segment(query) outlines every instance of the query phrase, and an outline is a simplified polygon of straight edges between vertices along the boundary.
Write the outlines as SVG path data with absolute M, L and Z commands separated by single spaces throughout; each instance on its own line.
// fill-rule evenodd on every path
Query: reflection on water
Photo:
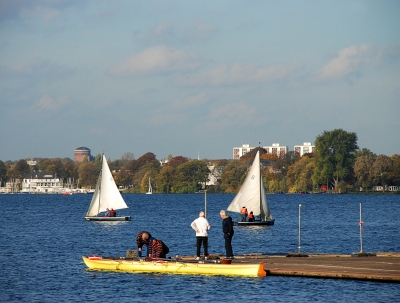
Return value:
M 1 302 L 75 302 L 79 301 L 110 302 L 140 302 L 146 301 L 186 302 L 190 301 L 205 302 L 271 301 L 278 302 L 395 302 L 400 294 L 398 284 L 341 280 L 281 277 L 251 278 L 235 278 L 231 277 L 140 274 L 86 270 L 81 255 L 125 256 L 127 250 L 136 249 L 136 234 L 142 230 L 148 230 L 157 238 L 162 239 L 170 248 L 170 255 L 195 255 L 195 234 L 189 225 L 204 208 L 204 195 L 123 195 L 130 208 L 119 213 L 132 216 L 132 221 L 108 222 L 88 222 L 83 219 L 91 199 L 91 195 L 0 195 L 0 205 L 2 210 L 0 251 L 1 273 L 0 278 Z M 364 252 L 400 251 L 400 195 L 268 195 L 273 216 L 276 220 L 274 226 L 235 227 L 233 243 L 234 254 L 266 253 L 271 255 L 297 251 L 298 237 L 298 205 L 302 203 L 301 246 L 302 252 L 339 253 L 350 253 L 359 251 L 359 202 L 363 203 L 363 219 L 364 223 L 363 244 Z M 207 217 L 211 225 L 209 237 L 210 253 L 224 253 L 224 247 L 219 210 L 227 208 L 234 195 L 209 195 L 207 197 Z

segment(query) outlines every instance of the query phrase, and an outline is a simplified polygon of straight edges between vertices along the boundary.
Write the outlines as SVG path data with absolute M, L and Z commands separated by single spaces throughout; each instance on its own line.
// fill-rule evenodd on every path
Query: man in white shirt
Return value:
M 191 224 L 191 226 L 196 232 L 196 247 L 197 245 L 196 254 L 196 260 L 200 260 L 200 253 L 201 245 L 203 244 L 205 259 L 207 259 L 208 255 L 208 231 L 211 227 L 209 223 L 205 217 L 205 214 L 202 210 L 199 215 L 199 218 L 195 219 Z

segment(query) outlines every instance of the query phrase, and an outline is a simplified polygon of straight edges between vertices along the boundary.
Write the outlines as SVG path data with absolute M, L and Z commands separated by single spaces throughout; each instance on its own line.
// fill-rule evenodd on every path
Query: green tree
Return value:
M 22 159 L 18 161 L 17 162 L 14 167 L 14 177 L 19 179 L 23 179 L 24 174 L 28 172 L 30 172 L 30 167 L 26 160 Z
M 328 180 L 332 180 L 335 188 L 338 188 L 339 181 L 350 175 L 351 175 L 355 159 L 354 153 L 358 149 L 357 142 L 357 134 L 352 132 L 347 132 L 341 129 L 336 129 L 332 131 L 325 131 L 315 139 L 315 143 L 316 149 L 315 153 L 316 159 L 316 165 L 313 177 L 313 184 L 324 183 Z
M 7 170 L 5 165 L 3 161 L 0 160 L 0 187 L 2 187 L 3 183 L 6 179 L 7 174 Z
M 357 158 L 354 167 L 354 172 L 357 179 L 361 186 L 366 189 L 367 192 L 370 186 L 371 187 L 374 175 L 373 169 L 373 165 L 375 161 L 373 157 L 373 155 L 365 155 Z
M 193 160 L 182 164 L 178 166 L 176 170 L 177 174 L 176 174 L 180 193 L 181 192 L 192 192 L 197 191 L 201 187 L 201 183 L 206 183 L 208 180 L 208 176 L 210 172 L 207 166 L 206 162 L 199 160 Z
M 377 155 L 369 150 L 370 149 L 365 148 L 361 148 L 363 149 L 357 150 L 354 152 L 354 156 L 357 158 L 363 156 L 368 156 L 372 158 L 374 161 L 377 157 Z
M 383 188 L 384 192 L 385 190 L 385 185 L 387 185 L 389 180 L 390 180 L 390 174 L 393 170 L 394 164 L 393 160 L 389 157 L 385 155 L 379 155 L 373 164 L 373 170 L 376 182 L 381 184 Z

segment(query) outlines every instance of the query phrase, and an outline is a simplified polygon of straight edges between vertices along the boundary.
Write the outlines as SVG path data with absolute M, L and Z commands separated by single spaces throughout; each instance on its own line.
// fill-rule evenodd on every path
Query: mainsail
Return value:
M 242 186 L 237 194 L 229 206 L 228 206 L 227 210 L 233 212 L 240 213 L 241 208 L 244 206 L 247 208 L 248 212 L 252 211 L 255 216 L 260 216 L 261 220 L 266 220 L 266 218 L 272 219 L 269 209 L 266 196 L 266 192 L 261 172 L 260 163 L 259 151 L 258 151 L 251 167 Z
M 111 172 L 107 163 L 105 155 L 103 153 L 102 162 L 102 167 L 96 187 L 95 191 L 93 195 L 89 209 L 86 216 L 97 216 L 101 212 L 107 211 L 107 208 L 116 210 L 121 209 L 128 208 L 118 189 L 114 180 Z

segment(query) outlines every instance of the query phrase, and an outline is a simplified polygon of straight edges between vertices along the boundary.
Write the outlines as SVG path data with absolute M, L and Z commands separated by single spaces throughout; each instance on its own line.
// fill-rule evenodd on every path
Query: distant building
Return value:
M 266 146 L 262 147 L 266 150 L 266 152 L 271 154 L 275 154 L 279 157 L 284 155 L 289 151 L 288 146 L 280 146 L 280 144 L 278 143 L 273 143 L 272 146 Z
M 250 145 L 248 144 L 242 144 L 242 146 L 240 147 L 234 147 L 233 150 L 233 159 L 238 159 L 249 152 L 255 148 L 256 147 L 250 147 Z
M 36 171 L 38 172 L 29 172 L 24 174 L 24 178 L 22 182 L 22 188 L 21 192 L 28 193 L 61 193 L 63 186 L 63 180 L 52 173 L 42 172 Z
M 74 161 L 79 162 L 81 162 L 87 157 L 90 162 L 92 159 L 91 152 L 89 148 L 85 147 L 78 147 L 74 152 Z
M 299 155 L 300 157 L 307 153 L 314 153 L 315 151 L 315 146 L 310 142 L 304 142 L 303 145 L 296 145 L 294 146 L 294 150 L 295 154 Z

